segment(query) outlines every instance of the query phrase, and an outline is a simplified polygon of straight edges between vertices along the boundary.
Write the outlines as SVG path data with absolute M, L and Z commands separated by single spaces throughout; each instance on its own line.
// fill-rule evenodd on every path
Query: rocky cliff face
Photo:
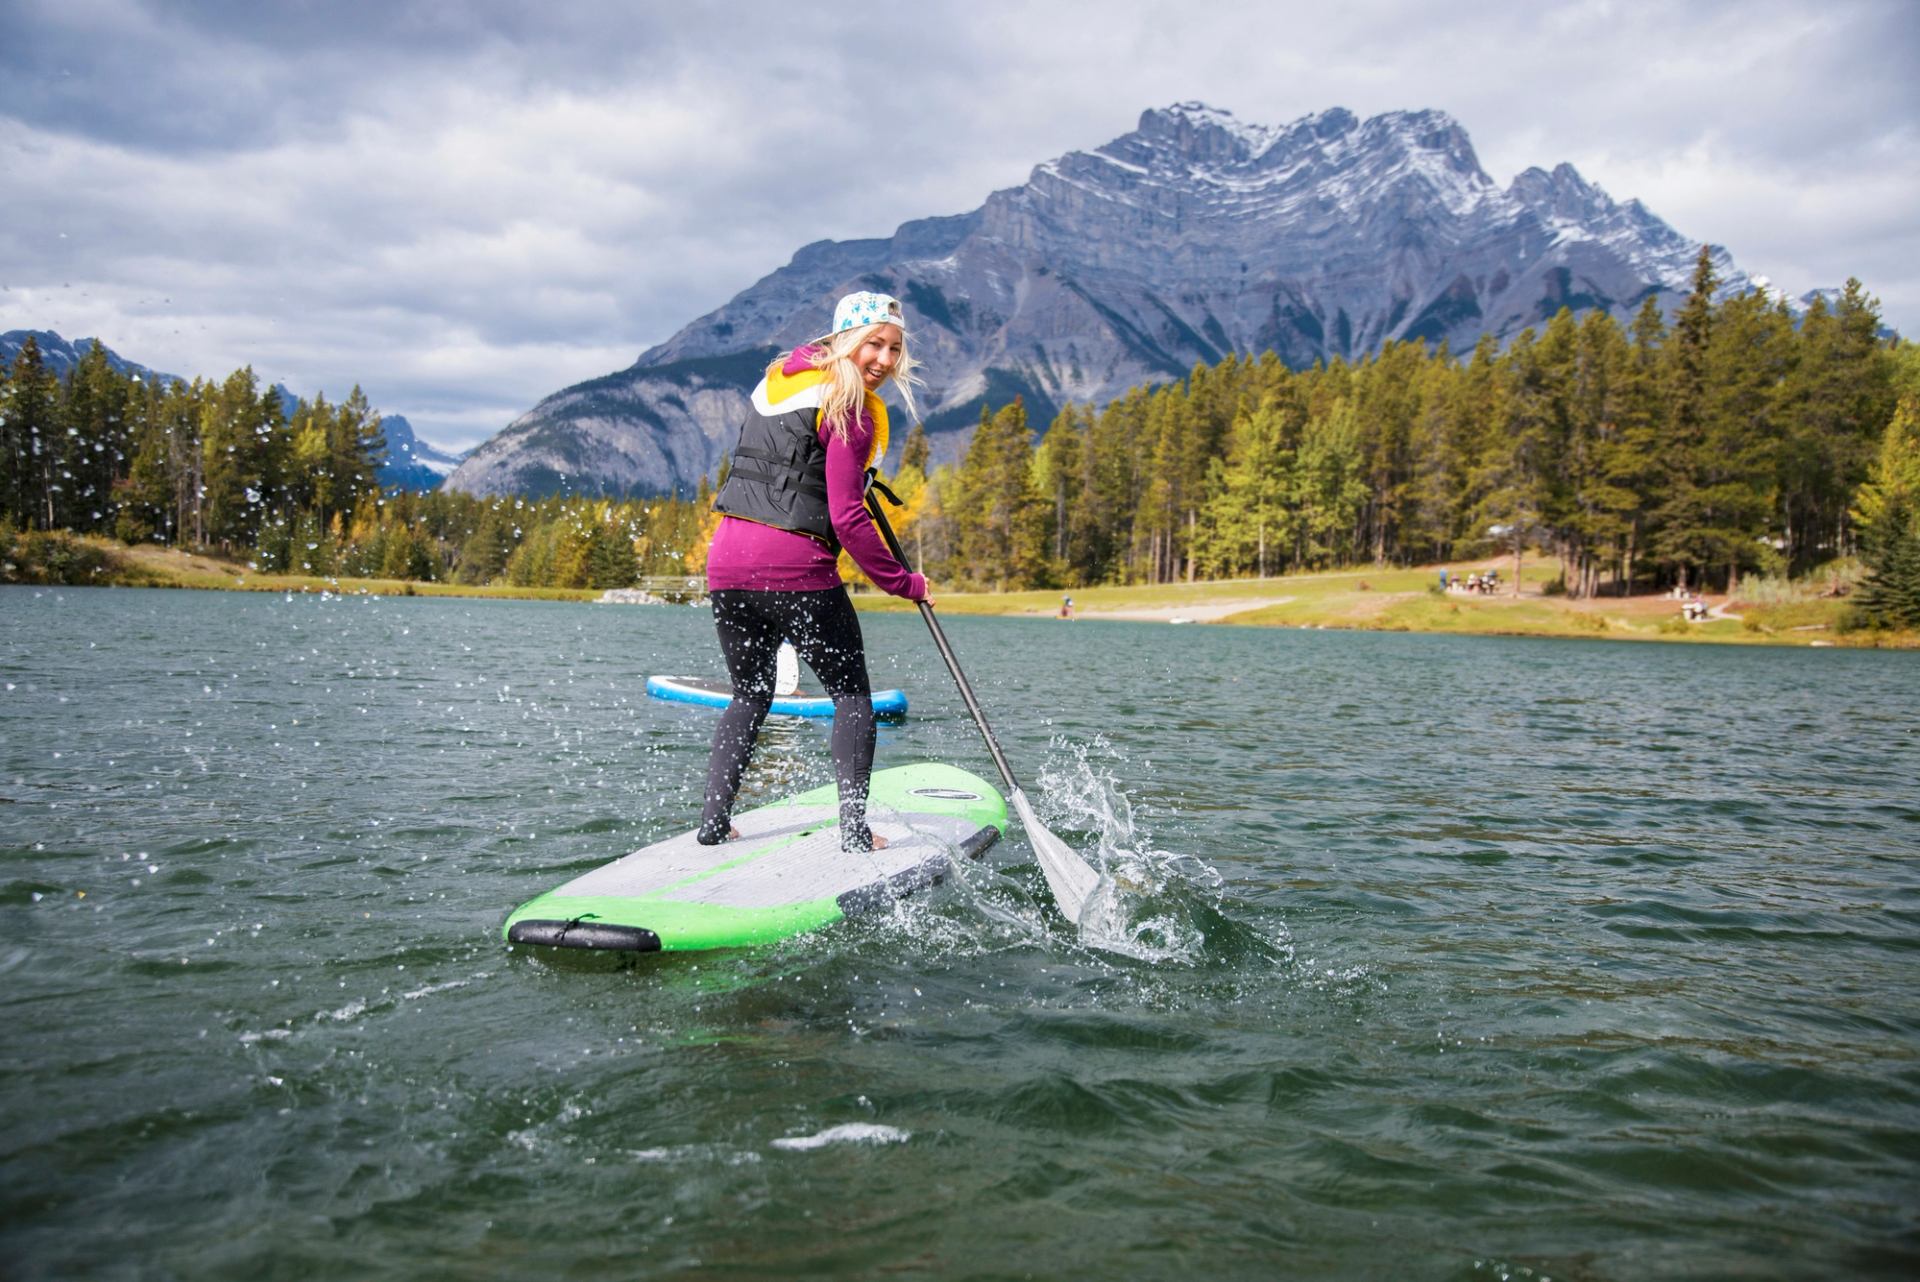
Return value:
M 877 288 L 902 298 L 928 384 L 920 403 L 939 458 L 955 455 L 982 407 L 1023 395 L 1038 426 L 1069 401 L 1099 405 L 1137 385 L 1182 378 L 1195 363 L 1272 350 L 1292 366 L 1365 355 L 1391 339 L 1446 342 L 1463 352 L 1487 332 L 1504 341 L 1559 310 L 1605 308 L 1624 320 L 1649 295 L 1677 305 L 1699 249 L 1635 201 L 1617 203 L 1567 165 L 1525 171 L 1503 190 L 1482 170 L 1463 129 L 1441 111 L 1390 113 L 1363 121 L 1338 108 L 1274 128 L 1249 124 L 1196 102 L 1145 112 L 1137 130 L 1090 152 L 1074 152 L 1035 167 L 1026 185 L 995 193 L 972 214 L 909 222 L 888 239 L 810 244 L 786 265 L 617 372 L 555 393 L 474 452 L 446 482 L 477 493 L 655 493 L 693 490 L 730 445 L 760 366 L 818 330 L 840 293 Z M 1730 292 L 1754 286 L 1719 249 L 1716 269 Z

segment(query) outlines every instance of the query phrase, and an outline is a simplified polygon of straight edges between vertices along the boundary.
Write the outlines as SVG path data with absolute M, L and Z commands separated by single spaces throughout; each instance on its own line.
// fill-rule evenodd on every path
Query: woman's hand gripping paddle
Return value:
M 1009 793 L 1012 804 L 1026 830 L 1040 862 L 1041 869 L 1063 915 L 1078 925 L 1087 901 L 1099 885 L 1099 874 L 1065 843 L 1040 823 L 1010 768 L 931 607 L 924 599 L 917 604 L 937 647 L 983 737 Z M 907 559 L 880 505 L 876 492 L 897 507 L 902 502 L 868 469 L 865 504 L 888 547 L 903 566 Z

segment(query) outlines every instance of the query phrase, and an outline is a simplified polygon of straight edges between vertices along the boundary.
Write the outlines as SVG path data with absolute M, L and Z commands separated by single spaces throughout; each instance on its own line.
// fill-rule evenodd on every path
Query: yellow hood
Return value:
M 764 391 L 764 401 L 778 413 L 784 403 L 802 396 L 801 406 L 819 407 L 822 387 L 828 381 L 825 372 L 814 368 L 806 368 L 790 374 L 786 372 L 784 366 L 790 358 L 784 357 L 769 366 L 759 391 Z M 889 438 L 889 421 L 885 403 L 874 392 L 864 392 L 865 411 L 875 427 L 865 463 L 866 467 L 874 467 L 885 454 Z

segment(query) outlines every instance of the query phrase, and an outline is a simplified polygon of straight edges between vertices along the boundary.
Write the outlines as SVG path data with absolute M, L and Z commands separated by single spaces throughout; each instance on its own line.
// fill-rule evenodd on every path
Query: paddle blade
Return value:
M 1016 787 L 1011 793 L 1011 801 L 1037 854 L 1041 868 L 1062 914 L 1077 925 L 1088 899 L 1099 885 L 1099 874 L 1062 840 L 1053 834 L 1040 823 L 1024 793 Z

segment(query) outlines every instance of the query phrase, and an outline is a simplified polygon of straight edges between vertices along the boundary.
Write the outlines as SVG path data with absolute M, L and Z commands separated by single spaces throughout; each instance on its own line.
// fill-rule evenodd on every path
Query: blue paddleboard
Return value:
M 647 694 L 657 698 L 714 708 L 726 708 L 732 701 L 732 687 L 724 681 L 689 676 L 651 676 L 646 683 Z M 775 714 L 812 717 L 831 717 L 834 711 L 833 700 L 826 695 L 796 692 L 790 695 L 775 695 L 770 711 Z M 904 692 L 899 688 L 872 692 L 873 709 L 877 717 L 894 718 L 905 716 L 908 704 Z

